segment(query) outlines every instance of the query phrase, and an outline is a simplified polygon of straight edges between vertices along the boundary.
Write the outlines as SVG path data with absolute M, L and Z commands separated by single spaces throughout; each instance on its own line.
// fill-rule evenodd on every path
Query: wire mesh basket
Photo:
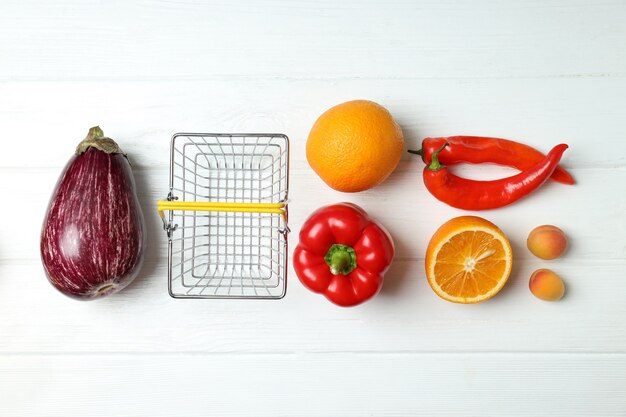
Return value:
M 168 279 L 170 296 L 177 298 L 232 298 L 277 299 L 285 296 L 287 272 L 287 211 L 289 160 L 289 141 L 287 136 L 280 134 L 212 134 L 180 133 L 173 136 L 171 144 L 170 177 L 170 190 L 166 201 L 157 203 L 168 235 Z

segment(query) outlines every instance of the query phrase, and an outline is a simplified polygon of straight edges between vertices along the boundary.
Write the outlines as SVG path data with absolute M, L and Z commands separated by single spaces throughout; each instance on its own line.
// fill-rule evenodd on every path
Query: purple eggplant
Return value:
M 100 127 L 93 127 L 77 148 L 76 153 L 70 160 L 61 175 L 52 196 L 44 222 L 41 237 L 41 257 L 49 281 L 62 293 L 77 299 L 88 300 L 115 293 L 128 285 L 138 274 L 142 264 L 146 239 L 144 218 L 139 203 L 130 164 L 126 156 L 112 139 L 105 137 Z

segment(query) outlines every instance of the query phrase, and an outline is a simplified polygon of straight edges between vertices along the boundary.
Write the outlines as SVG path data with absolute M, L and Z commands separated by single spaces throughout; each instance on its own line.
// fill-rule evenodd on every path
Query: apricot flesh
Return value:
M 533 295 L 542 300 L 547 301 L 556 301 L 561 299 L 565 292 L 565 286 L 563 280 L 554 272 L 548 269 L 539 269 L 530 276 L 529 287 Z
M 531 231 L 527 239 L 527 246 L 531 253 L 542 259 L 549 260 L 557 258 L 565 252 L 568 246 L 568 241 L 564 232 L 556 226 L 548 225 L 543 225 L 537 227 Z

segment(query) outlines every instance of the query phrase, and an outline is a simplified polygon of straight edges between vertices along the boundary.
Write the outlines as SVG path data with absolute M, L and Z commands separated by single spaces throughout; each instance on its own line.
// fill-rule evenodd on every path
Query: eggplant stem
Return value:
M 84 140 L 79 143 L 76 149 L 76 155 L 80 155 L 86 152 L 90 148 L 92 147 L 108 154 L 121 154 L 127 156 L 122 151 L 116 142 L 112 139 L 104 136 L 102 129 L 98 126 L 90 128 L 88 133 Z

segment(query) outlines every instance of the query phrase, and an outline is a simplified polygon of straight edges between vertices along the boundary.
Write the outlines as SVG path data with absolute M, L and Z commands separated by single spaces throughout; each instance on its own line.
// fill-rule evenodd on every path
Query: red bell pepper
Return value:
M 299 279 L 311 291 L 325 295 L 332 302 L 343 307 L 354 306 L 364 302 L 375 296 L 382 289 L 384 275 L 390 265 L 394 255 L 394 245 L 391 237 L 384 227 L 368 217 L 367 213 L 358 206 L 350 203 L 341 203 L 320 208 L 311 215 L 303 225 L 299 235 L 300 241 L 294 252 L 293 259 L 294 268 Z

